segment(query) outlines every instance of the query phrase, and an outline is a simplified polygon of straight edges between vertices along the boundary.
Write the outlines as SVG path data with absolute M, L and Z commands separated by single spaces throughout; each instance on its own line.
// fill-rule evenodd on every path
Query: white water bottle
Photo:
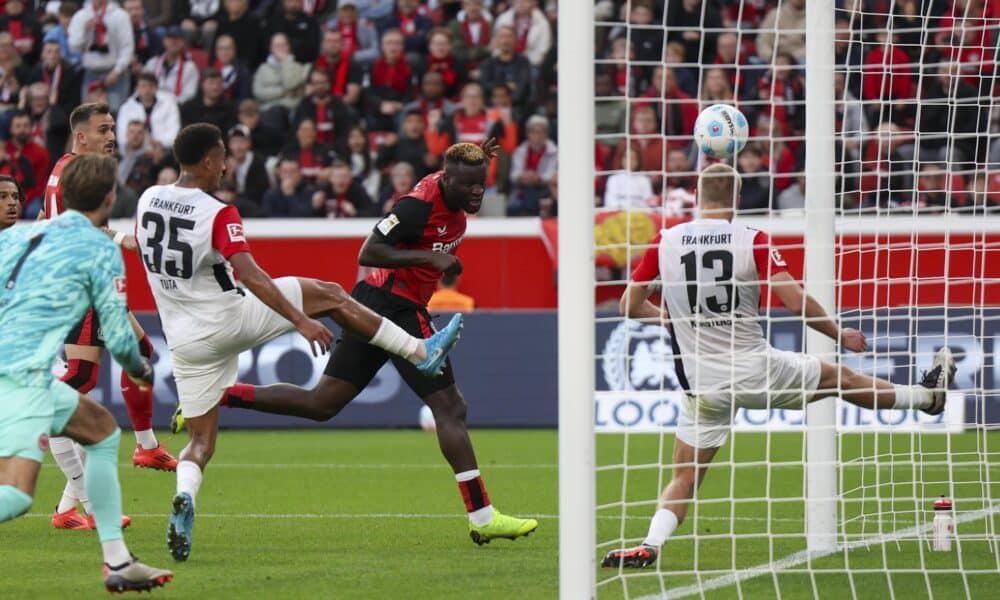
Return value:
M 955 523 L 954 519 L 952 501 L 942 496 L 934 502 L 934 508 L 935 514 L 933 522 L 933 551 L 950 551 L 954 534 L 954 527 Z

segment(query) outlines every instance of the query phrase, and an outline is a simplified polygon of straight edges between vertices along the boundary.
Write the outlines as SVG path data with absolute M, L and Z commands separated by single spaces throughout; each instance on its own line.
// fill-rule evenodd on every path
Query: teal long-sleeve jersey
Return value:
M 52 381 L 51 367 L 70 331 L 92 306 L 98 314 L 106 347 L 128 373 L 137 373 L 143 368 L 137 341 L 129 320 L 125 298 L 124 266 L 118 246 L 82 214 L 75 211 L 67 211 L 56 218 L 29 226 L 12 227 L 0 233 L 0 374 L 10 377 L 23 385 L 48 387 Z

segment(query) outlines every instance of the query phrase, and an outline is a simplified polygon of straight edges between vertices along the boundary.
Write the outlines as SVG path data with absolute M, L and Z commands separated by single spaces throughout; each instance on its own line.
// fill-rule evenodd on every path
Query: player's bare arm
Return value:
M 458 258 L 453 255 L 434 251 L 401 249 L 394 246 L 376 234 L 372 234 L 366 240 L 359 254 L 359 265 L 368 267 L 391 268 L 418 266 L 428 266 L 444 274 L 455 275 L 461 274 L 462 266 Z
M 840 328 L 834 320 L 829 317 L 821 305 L 798 284 L 788 272 L 782 271 L 772 275 L 769 282 L 772 290 L 786 308 L 794 313 L 805 317 L 808 326 L 839 342 L 845 348 L 854 352 L 862 352 L 867 350 L 867 342 L 863 333 L 857 330 L 849 328 Z
M 620 299 L 619 306 L 620 314 L 628 318 L 642 320 L 655 320 L 663 323 L 667 322 L 669 316 L 666 310 L 652 303 L 648 298 L 654 293 L 654 286 L 644 283 L 630 283 Z
M 309 317 L 290 303 L 273 282 L 270 276 L 258 266 L 250 252 L 239 252 L 230 256 L 229 261 L 239 276 L 241 282 L 260 300 L 294 325 L 301 335 L 308 340 L 314 356 L 327 353 L 334 339 L 332 332 L 320 322 Z

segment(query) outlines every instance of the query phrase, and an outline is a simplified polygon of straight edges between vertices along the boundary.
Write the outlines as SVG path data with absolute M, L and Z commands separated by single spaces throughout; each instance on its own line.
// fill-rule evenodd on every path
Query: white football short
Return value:
M 818 389 L 821 372 L 821 361 L 809 355 L 769 348 L 765 353 L 744 356 L 741 360 L 741 367 L 746 367 L 749 374 L 728 388 L 689 395 L 682 404 L 682 409 L 678 419 L 677 438 L 695 448 L 710 448 L 721 447 L 726 441 L 736 408 L 759 409 L 769 408 L 803 410 L 812 393 Z
M 172 349 L 173 370 L 182 414 L 186 419 L 203 415 L 220 402 L 223 391 L 237 381 L 239 356 L 242 352 L 260 345 L 278 336 L 295 330 L 295 326 L 248 291 L 234 314 L 229 319 L 224 329 L 215 332 L 206 338 L 179 346 Z M 300 285 L 296 277 L 283 277 L 273 280 L 276 286 L 292 305 L 302 311 L 303 297 Z

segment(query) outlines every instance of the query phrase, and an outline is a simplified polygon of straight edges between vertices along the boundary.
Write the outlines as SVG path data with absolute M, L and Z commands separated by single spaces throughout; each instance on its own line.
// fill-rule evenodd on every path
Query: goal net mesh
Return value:
M 683 398 L 667 327 L 619 317 L 618 302 L 637 264 L 659 231 L 696 217 L 696 174 L 710 162 L 692 142 L 693 123 L 701 109 L 718 102 L 737 106 L 750 121 L 750 143 L 730 162 L 743 177 L 736 221 L 767 232 L 797 279 L 804 279 L 804 255 L 814 251 L 835 255 L 835 273 L 814 275 L 812 281 L 835 289 L 835 306 L 824 307 L 845 327 L 859 328 L 868 338 L 868 351 L 823 357 L 861 373 L 915 385 L 939 348 L 948 346 L 959 368 L 944 415 L 930 416 L 915 410 L 873 412 L 836 400 L 836 540 L 834 551 L 808 554 L 805 411 L 781 409 L 735 410 L 730 436 L 715 458 L 682 523 L 665 544 L 659 562 L 645 569 L 598 569 L 598 597 L 989 597 L 1000 573 L 996 532 L 1000 507 L 1000 396 L 995 382 L 1000 370 L 1000 87 L 1000 0 L 839 0 L 828 24 L 835 32 L 835 198 L 828 216 L 835 230 L 834 247 L 809 247 L 804 239 L 806 111 L 818 108 L 806 96 L 806 0 L 598 0 L 595 4 L 595 283 L 598 303 L 596 360 L 597 556 L 641 543 L 672 471 L 674 430 Z M 772 347 L 804 352 L 805 322 L 762 292 L 761 326 Z M 949 551 L 933 550 L 933 502 L 942 496 L 954 502 L 955 535 Z

